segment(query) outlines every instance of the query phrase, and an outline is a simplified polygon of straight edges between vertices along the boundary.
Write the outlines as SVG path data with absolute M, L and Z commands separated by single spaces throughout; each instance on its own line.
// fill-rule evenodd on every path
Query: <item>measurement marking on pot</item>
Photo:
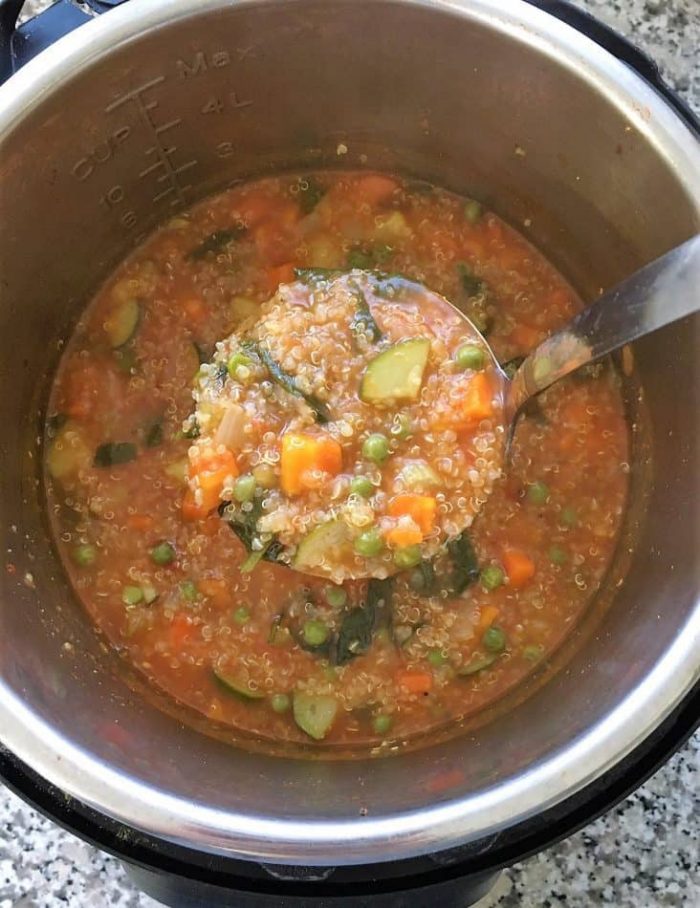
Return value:
M 170 204 L 174 206 L 185 202 L 185 194 L 192 186 L 180 181 L 180 176 L 198 163 L 195 158 L 180 164 L 174 164 L 171 159 L 178 147 L 174 144 L 165 146 L 161 140 L 161 136 L 181 124 L 183 120 L 178 117 L 159 124 L 154 118 L 153 112 L 158 109 L 158 101 L 144 97 L 146 93 L 162 83 L 166 78 L 161 76 L 144 83 L 128 92 L 111 103 L 105 110 L 108 114 L 126 104 L 132 104 L 137 110 L 140 120 L 152 136 L 153 143 L 144 152 L 147 157 L 154 157 L 153 161 L 139 173 L 139 178 L 146 178 L 158 172 L 157 182 L 169 184 L 153 196 L 153 201 L 157 202 L 171 195 Z

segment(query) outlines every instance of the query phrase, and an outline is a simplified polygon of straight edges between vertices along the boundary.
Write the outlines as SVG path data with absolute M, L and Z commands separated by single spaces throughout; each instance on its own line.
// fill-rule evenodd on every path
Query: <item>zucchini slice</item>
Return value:
M 295 690 L 293 697 L 293 713 L 294 719 L 299 728 L 315 740 L 322 740 L 330 730 L 335 720 L 338 710 L 337 700 L 332 695 L 313 695 Z
M 73 423 L 67 422 L 56 434 L 49 447 L 46 459 L 48 470 L 53 479 L 61 481 L 72 477 L 91 464 L 92 455 L 80 429 Z
M 430 350 L 430 340 L 423 338 L 414 338 L 396 344 L 373 358 L 367 366 L 360 385 L 360 399 L 367 403 L 380 403 L 396 400 L 415 400 L 419 395 Z
M 110 345 L 114 349 L 122 347 L 132 338 L 136 331 L 140 320 L 140 307 L 136 299 L 130 298 L 113 308 L 106 320 L 104 326 Z
M 293 567 L 298 570 L 306 570 L 317 567 L 327 560 L 335 563 L 344 561 L 346 556 L 352 553 L 350 536 L 347 525 L 340 517 L 320 525 L 309 532 L 299 545 L 293 561 Z
M 218 685 L 228 692 L 244 700 L 262 700 L 265 696 L 265 692 L 257 690 L 251 690 L 248 686 L 246 682 L 226 672 L 213 668 L 212 670 L 213 676 Z

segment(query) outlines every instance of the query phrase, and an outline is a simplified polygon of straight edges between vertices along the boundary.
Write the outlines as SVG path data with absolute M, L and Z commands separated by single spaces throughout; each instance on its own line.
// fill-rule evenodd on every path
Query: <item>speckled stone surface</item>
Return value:
M 644 786 L 603 817 L 560 844 L 504 872 L 494 891 L 481 902 L 478 908 L 589 908 L 606 905 L 616 908 L 699 908 L 700 896 L 700 733 Z M 56 827 L 0 785 L 0 908 L 156 908 L 158 903 L 135 891 L 118 862 Z M 700 0 L 578 0 L 579 4 L 625 34 L 655 57 L 668 81 L 700 113 Z M 46 4 L 35 1 L 26 5 L 29 12 Z

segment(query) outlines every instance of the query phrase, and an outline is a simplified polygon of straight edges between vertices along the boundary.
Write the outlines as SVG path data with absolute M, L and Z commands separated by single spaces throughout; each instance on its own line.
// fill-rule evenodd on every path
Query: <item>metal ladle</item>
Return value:
M 566 326 L 547 338 L 528 355 L 510 380 L 504 375 L 504 416 L 506 427 L 506 460 L 509 454 L 517 420 L 527 402 L 565 376 L 641 337 L 700 310 L 700 235 L 696 235 L 652 262 L 606 292 L 596 301 L 573 318 Z

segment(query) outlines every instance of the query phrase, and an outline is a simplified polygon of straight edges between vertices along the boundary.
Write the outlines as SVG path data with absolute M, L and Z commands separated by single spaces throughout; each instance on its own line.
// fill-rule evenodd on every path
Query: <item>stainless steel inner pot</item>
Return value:
M 521 230 L 557 264 L 586 298 L 696 232 L 700 223 L 700 156 L 695 139 L 662 99 L 626 67 L 571 29 L 523 3 L 492 0 L 204 0 L 146 0 L 111 12 L 62 40 L 0 89 L 1 346 L 0 529 L 6 566 L 0 573 L 0 738 L 14 753 L 65 792 L 134 827 L 205 851 L 292 863 L 340 865 L 402 858 L 492 835 L 566 798 L 602 774 L 651 733 L 697 681 L 700 641 L 698 593 L 698 318 L 639 342 L 634 351 L 651 425 L 649 441 L 637 444 L 632 476 L 640 528 L 629 527 L 622 548 L 632 548 L 625 578 L 596 628 L 579 630 L 579 645 L 566 666 L 514 710 L 451 740 L 385 759 L 325 762 L 257 755 L 204 736 L 160 711 L 125 684 L 112 653 L 100 642 L 67 585 L 46 530 L 38 468 L 41 407 L 67 331 L 98 284 L 152 227 L 185 204 L 241 179 L 285 168 L 336 166 L 386 168 L 420 176 L 482 199 Z M 649 463 L 648 501 L 637 501 Z

